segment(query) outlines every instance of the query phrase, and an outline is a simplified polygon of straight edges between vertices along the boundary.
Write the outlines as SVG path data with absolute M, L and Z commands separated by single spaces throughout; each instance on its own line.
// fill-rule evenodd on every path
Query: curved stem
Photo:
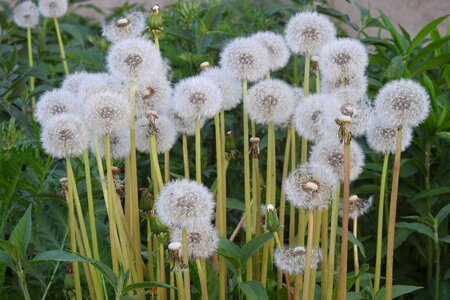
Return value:
M 55 16 L 53 19 L 57 37 L 59 47 L 60 51 L 60 54 L 63 66 L 64 72 L 66 76 L 69 74 L 69 71 L 66 56 L 64 46 L 60 29 L 58 20 Z
M 388 170 L 389 154 L 387 152 L 384 156 L 382 173 L 380 187 L 380 191 L 378 208 L 377 231 L 376 259 L 375 271 L 374 288 L 374 292 L 378 292 L 380 286 L 381 268 L 382 243 L 383 237 L 383 222 L 384 202 L 386 182 Z
M 395 158 L 394 163 L 394 167 L 392 183 L 391 200 L 390 204 L 389 217 L 388 234 L 387 247 L 386 276 L 386 285 L 385 300 L 392 299 L 393 272 L 394 241 L 395 235 L 396 212 L 397 206 L 398 190 L 400 171 L 401 148 L 402 140 L 402 128 L 400 127 L 397 133 L 397 142 Z

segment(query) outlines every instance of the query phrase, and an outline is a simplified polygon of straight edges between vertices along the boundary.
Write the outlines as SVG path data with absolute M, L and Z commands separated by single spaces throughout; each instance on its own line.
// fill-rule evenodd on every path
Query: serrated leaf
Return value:
M 449 16 L 447 15 L 434 19 L 422 28 L 414 38 L 411 43 L 408 49 L 407 54 L 408 55 L 410 55 L 414 49 L 416 47 L 420 44 L 427 35 L 443 21 Z
M 127 286 L 123 289 L 122 294 L 125 294 L 131 291 L 139 289 L 147 288 L 164 287 L 162 288 L 176 289 L 176 287 L 174 286 L 172 286 L 163 282 L 155 281 L 143 281 L 145 282 L 134 283 L 136 284 L 131 284 Z
M 25 254 L 28 246 L 31 235 L 31 228 L 32 224 L 31 219 L 31 204 L 25 213 L 19 221 L 15 227 L 9 239 L 9 241 L 20 249 L 22 254 Z
M 241 284 L 241 289 L 247 298 L 251 300 L 264 300 L 269 298 L 265 289 L 260 282 L 254 281 L 248 281 L 250 282 L 245 282 Z
M 270 240 L 273 238 L 273 234 L 271 232 L 267 232 L 255 238 L 254 238 L 244 245 L 241 250 L 240 259 L 241 265 L 245 265 L 248 259 L 249 259 L 265 244 Z
M 399 222 L 396 224 L 396 228 L 400 228 L 409 229 L 422 234 L 426 235 L 432 239 L 434 239 L 434 234 L 432 229 L 428 226 L 424 224 L 416 222 Z
M 448 204 L 442 208 L 441 209 L 437 214 L 435 218 L 438 226 L 439 226 L 441 222 L 445 220 L 450 213 L 450 204 Z

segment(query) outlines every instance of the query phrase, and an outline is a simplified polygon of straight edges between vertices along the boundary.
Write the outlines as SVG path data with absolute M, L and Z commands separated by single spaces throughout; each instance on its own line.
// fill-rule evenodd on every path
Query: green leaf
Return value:
M 365 250 L 363 244 L 357 239 L 355 237 L 352 232 L 349 231 L 348 237 L 348 241 L 355 245 L 357 245 L 363 257 L 365 257 Z M 340 236 L 342 236 L 342 228 L 338 228 L 337 230 L 337 234 Z
M 219 237 L 219 245 L 217 251 L 218 254 L 223 256 L 234 266 L 236 273 L 240 268 L 240 248 L 235 244 L 229 240 L 222 237 Z
M 431 43 L 425 47 L 418 53 L 413 57 L 412 58 L 408 65 L 410 68 L 415 65 L 419 62 L 426 56 L 436 49 L 437 49 L 450 40 L 450 36 L 447 36 L 437 41 Z
M 381 46 L 385 48 L 390 50 L 391 52 L 396 53 L 397 51 L 396 46 L 391 43 L 388 40 L 380 38 L 374 37 L 367 37 L 362 40 L 363 43 L 368 45 L 372 45 Z
M 424 224 L 416 222 L 409 222 L 411 223 L 405 222 L 399 222 L 396 224 L 396 228 L 401 228 L 410 229 L 419 233 L 426 235 L 432 239 L 433 241 L 434 237 L 434 234 L 432 229 L 428 226 Z
M 448 235 L 445 237 L 440 239 L 440 241 L 446 243 L 450 243 L 450 235 Z
M 425 224 L 431 227 L 435 226 L 434 225 L 435 219 L 433 217 L 429 217 L 411 216 L 406 216 L 408 217 L 403 217 L 401 218 L 408 219 L 409 219 L 417 221 Z
M 414 70 L 412 74 L 412 77 L 425 71 L 430 69 L 437 68 L 441 66 L 445 66 L 449 61 L 450 63 L 450 54 L 446 54 L 438 56 L 426 61 Z
M 122 292 L 123 295 L 131 291 L 138 289 L 160 287 L 173 289 L 177 289 L 176 288 L 175 286 L 172 286 L 163 282 L 155 281 L 143 281 L 145 282 L 134 283 L 136 284 L 131 284 L 125 287 Z
M 424 288 L 422 287 L 417 286 L 399 285 L 393 285 L 392 288 L 392 299 L 399 297 L 399 296 L 414 292 L 414 291 Z M 377 295 L 376 299 L 384 299 L 385 297 L 385 287 L 382 287 Z
M 10 255 L 5 251 L 4 250 L 0 250 L 0 265 L 3 264 L 7 265 L 9 267 L 13 270 L 16 271 L 16 267 L 14 262 Z
M 418 33 L 414 38 L 411 43 L 408 49 L 407 54 L 408 56 L 413 52 L 414 48 L 418 46 L 429 33 L 439 24 L 449 16 L 445 15 L 435 19 L 430 22 L 418 32 Z
M 210 29 L 215 28 L 220 21 L 224 8 L 224 3 L 210 7 L 206 15 L 203 20 L 205 26 L 207 30 L 212 30 Z
M 450 141 L 450 132 L 441 132 L 437 133 L 437 136 L 447 141 Z
M 448 204 L 442 208 L 437 214 L 435 218 L 438 226 L 439 226 L 442 221 L 446 219 L 450 212 L 450 204 Z
M 273 234 L 271 232 L 267 232 L 255 238 L 254 238 L 247 243 L 242 247 L 240 255 L 240 259 L 241 265 L 245 265 L 248 259 L 249 259 L 265 244 L 270 240 L 273 238 Z
M 404 61 L 403 56 L 395 56 L 391 61 L 386 71 L 386 76 L 389 78 L 393 79 L 397 79 L 401 78 L 404 71 Z
M 438 188 L 433 188 L 425 190 L 422 191 L 415 196 L 411 201 L 412 202 L 425 198 L 439 195 L 446 194 L 450 193 L 450 187 L 436 187 Z
M 269 298 L 265 289 L 260 282 L 254 281 L 249 281 L 247 282 L 242 283 L 241 288 L 241 289 L 247 298 L 251 300 L 264 300 Z
M 31 217 L 31 204 L 25 213 L 19 221 L 15 227 L 11 235 L 9 240 L 12 244 L 16 246 L 21 250 L 22 254 L 25 254 L 28 246 L 31 235 L 31 228 L 32 224 Z
M 23 254 L 20 248 L 8 241 L 4 240 L 0 240 L 0 248 L 6 251 L 7 254 L 16 262 L 20 260 L 23 256 Z
M 401 37 L 394 27 L 390 20 L 389 19 L 384 13 L 383 11 L 379 10 L 381 18 L 382 18 L 384 24 L 387 28 L 393 38 L 395 43 L 397 47 L 401 52 L 401 53 L 405 53 L 405 46 Z

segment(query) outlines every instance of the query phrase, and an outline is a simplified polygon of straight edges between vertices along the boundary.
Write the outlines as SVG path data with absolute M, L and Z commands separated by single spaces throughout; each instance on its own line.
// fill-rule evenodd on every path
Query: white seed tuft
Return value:
M 385 124 L 383 117 L 375 117 L 369 125 L 366 132 L 366 139 L 368 144 L 370 148 L 379 153 L 386 154 L 393 154 L 396 152 L 397 134 L 397 127 L 393 127 Z M 412 141 L 413 131 L 411 127 L 403 127 L 402 138 L 401 151 L 404 151 L 410 145 Z
M 276 71 L 285 67 L 288 62 L 290 57 L 290 53 L 283 36 L 274 33 L 269 31 L 259 32 L 249 37 L 257 40 L 261 45 L 267 49 L 269 56 L 270 61 L 269 62 L 271 71 Z
M 154 122 L 154 128 L 150 128 L 150 123 L 148 117 L 141 117 L 136 120 L 136 149 L 140 152 L 145 153 L 149 153 L 149 137 L 152 132 L 156 132 L 157 148 L 157 153 L 163 153 L 168 151 L 172 148 L 176 141 L 177 137 L 177 133 L 176 129 L 174 125 L 169 118 L 163 115 L 159 115 Z
M 113 131 L 109 134 L 110 136 L 110 154 L 112 159 L 120 159 L 124 158 L 128 156 L 130 152 L 130 132 L 127 126 L 117 131 Z M 104 152 L 103 135 L 97 135 L 99 146 L 99 155 L 103 158 L 105 154 Z M 95 148 L 94 143 L 92 137 L 89 143 L 91 152 L 95 155 Z
M 190 259 L 205 258 L 209 258 L 214 254 L 218 247 L 218 232 L 214 227 L 209 225 L 191 229 L 187 231 L 187 236 L 188 254 Z M 171 233 L 171 240 L 173 241 L 182 240 L 182 230 L 178 228 L 174 228 Z
M 139 11 L 134 11 L 127 14 L 122 18 L 118 19 L 115 19 L 111 22 L 103 27 L 103 35 L 108 41 L 115 42 L 129 38 L 133 38 L 141 36 L 146 26 L 145 21 L 145 17 L 143 13 Z
M 148 110 L 152 110 L 156 111 L 160 114 L 168 111 L 170 105 L 170 101 L 172 93 L 172 88 L 170 82 L 163 76 L 159 74 L 161 76 L 153 76 L 140 79 L 137 86 L 136 99 L 136 114 L 139 116 L 144 116 Z
M 78 98 L 72 93 L 64 89 L 54 89 L 43 94 L 39 99 L 36 106 L 35 116 L 37 121 L 42 125 L 43 125 L 49 121 L 54 117 L 58 115 L 67 113 L 74 114 L 80 114 L 81 104 Z
M 303 247 L 298 247 L 291 249 L 275 250 L 274 260 L 275 264 L 283 273 L 292 274 L 303 274 L 305 269 L 306 259 L 306 249 Z M 322 259 L 321 249 L 312 249 L 311 269 L 317 269 Z
M 39 10 L 44 17 L 51 18 L 55 17 L 58 18 L 62 17 L 67 11 L 68 7 L 68 1 L 66 0 L 39 0 Z
M 39 10 L 37 6 L 31 1 L 25 1 L 21 3 L 14 9 L 13 18 L 13 19 L 17 26 L 24 28 L 32 28 L 36 26 L 38 24 L 39 20 Z

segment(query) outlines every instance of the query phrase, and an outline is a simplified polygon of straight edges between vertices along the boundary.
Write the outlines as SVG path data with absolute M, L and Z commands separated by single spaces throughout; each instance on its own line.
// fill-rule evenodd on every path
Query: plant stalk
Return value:
M 186 134 L 182 134 L 182 140 L 183 156 L 184 174 L 184 176 L 186 179 L 190 179 L 189 164 L 188 149 L 187 136 Z
M 307 211 L 308 223 L 308 235 L 307 240 L 306 255 L 304 275 L 303 294 L 302 299 L 308 299 L 309 295 L 310 282 L 311 276 L 311 266 L 313 245 L 314 223 L 313 211 L 309 210 Z
M 60 29 L 58 20 L 55 16 L 53 19 L 57 37 L 59 47 L 60 51 L 60 54 L 63 66 L 64 72 L 66 76 L 69 74 L 69 71 L 66 56 L 64 46 Z
M 328 258 L 328 271 L 327 288 L 326 299 L 331 300 L 333 295 L 333 291 L 335 263 L 335 253 L 337 232 L 338 218 L 339 203 L 340 195 L 340 185 L 338 185 L 334 194 L 332 204 L 331 221 L 330 238 Z
M 190 282 L 189 258 L 188 253 L 188 244 L 187 231 L 186 229 L 182 229 L 182 254 L 183 262 L 187 265 L 187 269 L 184 273 L 184 286 L 185 292 L 184 290 L 185 298 L 183 299 L 189 300 L 191 299 Z

